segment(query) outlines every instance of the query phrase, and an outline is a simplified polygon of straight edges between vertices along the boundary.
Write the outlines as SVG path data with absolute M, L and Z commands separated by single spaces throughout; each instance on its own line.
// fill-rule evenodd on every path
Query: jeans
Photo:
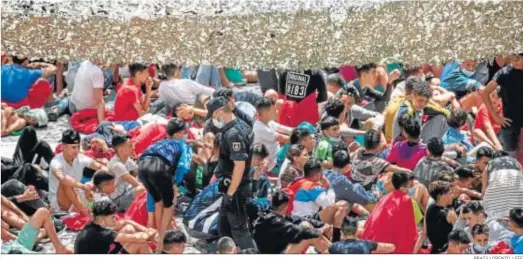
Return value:
M 222 87 L 221 80 L 218 68 L 214 65 L 207 63 L 202 63 L 199 67 L 196 77 L 195 81 L 203 85 L 208 86 L 212 86 L 216 89 L 218 89 Z
M 184 65 L 181 70 L 181 73 L 182 79 L 194 79 L 196 76 L 196 67 L 194 66 Z
M 70 113 L 69 112 L 69 107 L 70 97 L 66 97 L 64 98 L 59 100 L 52 103 L 46 104 L 45 107 L 48 113 L 52 111 L 52 108 L 56 108 L 56 113 L 59 117 L 60 116 L 67 114 L 72 114 Z

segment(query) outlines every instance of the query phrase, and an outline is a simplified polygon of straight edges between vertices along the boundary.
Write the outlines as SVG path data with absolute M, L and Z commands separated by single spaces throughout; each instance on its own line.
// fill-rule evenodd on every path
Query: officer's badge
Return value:
M 241 145 L 241 143 L 239 142 L 233 142 L 232 145 L 233 150 L 236 151 L 240 151 Z

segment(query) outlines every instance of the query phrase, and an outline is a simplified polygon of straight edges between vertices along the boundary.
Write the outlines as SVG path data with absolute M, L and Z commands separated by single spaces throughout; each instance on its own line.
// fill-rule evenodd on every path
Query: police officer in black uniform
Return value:
M 214 125 L 220 128 L 222 135 L 220 143 L 220 153 L 217 168 L 215 172 L 220 180 L 220 191 L 224 194 L 219 216 L 219 228 L 220 236 L 231 236 L 241 249 L 257 248 L 249 229 L 246 205 L 249 198 L 252 197 L 252 179 L 250 173 L 250 169 L 252 153 L 250 148 L 254 138 L 252 131 L 247 131 L 228 104 L 225 98 L 220 96 L 212 99 L 209 103 L 208 107 L 208 111 L 213 118 Z

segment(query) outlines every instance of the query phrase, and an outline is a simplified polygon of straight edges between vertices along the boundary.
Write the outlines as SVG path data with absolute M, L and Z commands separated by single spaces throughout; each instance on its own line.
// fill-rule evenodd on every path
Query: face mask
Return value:
M 185 142 L 186 140 L 187 142 L 188 136 L 186 133 L 183 137 L 183 139 Z
M 224 125 L 225 123 L 223 121 L 215 119 L 211 120 L 213 121 L 214 126 L 221 129 Z
M 473 247 L 473 249 L 477 252 L 484 253 L 486 249 L 487 248 L 478 244 L 474 244 Z
M 421 78 L 421 80 L 426 81 L 426 75 L 424 74 Z
M 475 71 L 469 71 L 463 68 L 461 70 L 463 74 L 464 74 L 468 77 L 472 77 L 470 76 L 474 75 Z
M 330 137 L 330 140 L 333 142 L 340 142 L 341 141 L 341 137 Z

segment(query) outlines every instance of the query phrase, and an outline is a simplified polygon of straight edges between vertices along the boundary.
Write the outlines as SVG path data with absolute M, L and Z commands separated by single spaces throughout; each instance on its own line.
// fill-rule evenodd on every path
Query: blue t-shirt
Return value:
M 511 240 L 511 248 L 513 249 L 515 254 L 523 254 L 523 235 L 514 235 Z
M 28 96 L 28 92 L 31 87 L 35 82 L 38 79 L 42 76 L 42 70 L 38 69 L 28 69 L 19 65 L 11 64 L 9 65 L 3 65 L 1 68 L 1 97 L 3 101 L 14 103 L 21 101 Z
M 149 157 L 158 157 L 163 159 L 168 162 L 170 166 L 175 167 L 177 164 L 179 159 L 182 152 L 179 141 L 172 139 L 165 139 L 155 143 L 144 151 L 140 158 Z

